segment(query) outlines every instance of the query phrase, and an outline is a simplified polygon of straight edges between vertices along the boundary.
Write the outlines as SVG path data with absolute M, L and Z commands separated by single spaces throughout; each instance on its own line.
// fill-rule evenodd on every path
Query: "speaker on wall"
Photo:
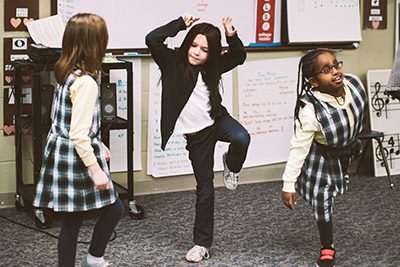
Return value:
M 103 121 L 115 121 L 117 118 L 117 105 L 116 88 L 116 84 L 114 83 L 102 83 L 100 87 L 101 109 L 101 117 Z

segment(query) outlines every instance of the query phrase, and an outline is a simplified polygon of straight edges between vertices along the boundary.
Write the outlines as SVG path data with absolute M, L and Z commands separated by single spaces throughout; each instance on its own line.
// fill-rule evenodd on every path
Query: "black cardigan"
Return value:
M 169 138 L 172 134 L 177 120 L 182 110 L 186 104 L 196 84 L 199 68 L 194 67 L 195 79 L 188 81 L 185 77 L 184 71 L 185 61 L 176 50 L 169 49 L 164 43 L 167 37 L 175 37 L 179 31 L 187 29 L 182 16 L 177 19 L 172 21 L 165 25 L 155 29 L 146 36 L 146 43 L 151 53 L 154 60 L 159 67 L 162 73 L 161 79 L 162 83 L 161 120 L 161 136 L 162 140 L 161 147 L 164 150 Z M 243 63 L 246 58 L 246 53 L 243 44 L 237 35 L 230 37 L 226 36 L 230 51 L 221 55 L 219 70 L 220 74 L 224 73 Z M 227 115 L 228 113 L 221 103 L 223 99 L 219 93 L 214 97 L 210 96 L 211 110 L 219 110 L 218 114 Z

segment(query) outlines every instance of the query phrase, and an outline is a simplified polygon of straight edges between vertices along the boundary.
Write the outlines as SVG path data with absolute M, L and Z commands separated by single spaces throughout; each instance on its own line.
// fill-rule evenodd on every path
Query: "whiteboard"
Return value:
M 382 142 L 391 174 L 400 174 L 400 124 L 399 120 L 400 116 L 400 102 L 385 94 L 391 70 L 389 69 L 384 69 L 380 70 L 369 70 L 367 73 L 369 113 L 371 128 L 373 130 L 384 132 L 384 138 Z M 377 141 L 373 140 L 373 155 L 375 176 L 385 176 L 386 172 L 383 165 L 382 157 L 380 154 Z
M 188 157 L 188 152 L 186 149 L 186 140 L 182 134 L 173 134 L 170 138 L 164 151 L 161 148 L 160 120 L 161 112 L 161 83 L 159 80 L 161 74 L 156 63 L 150 63 L 150 70 L 149 98 L 148 137 L 147 162 L 147 174 L 156 177 L 160 177 L 178 175 L 189 174 L 193 173 L 191 163 Z M 222 104 L 227 108 L 228 112 L 232 112 L 233 94 L 233 87 L 232 70 L 222 75 L 223 86 L 224 90 L 221 93 L 223 99 Z M 228 143 L 221 142 L 217 142 L 214 157 L 214 171 L 218 171 L 223 170 L 222 156 L 228 149 Z
M 361 41 L 360 10 L 359 0 L 287 0 L 287 15 L 288 35 L 289 43 L 305 43 L 344 42 Z
M 244 167 L 249 167 L 275 163 L 287 161 L 289 153 L 290 141 L 293 134 L 293 115 L 296 98 L 297 70 L 298 63 L 300 59 L 298 56 L 291 58 L 287 58 L 266 60 L 248 61 L 243 65 L 238 67 L 239 105 L 239 116 L 241 124 L 246 128 L 251 136 L 251 140 L 247 157 Z
M 233 18 L 233 24 L 238 31 L 238 33 L 245 46 L 255 41 L 255 20 L 256 0 L 241 0 L 239 3 L 228 0 L 152 0 L 148 1 L 130 0 L 57 0 L 57 13 L 62 17 L 65 24 L 70 17 L 79 12 L 88 12 L 97 14 L 101 16 L 106 20 L 110 36 L 108 49 L 137 48 L 146 48 L 145 41 L 145 36 L 152 30 L 171 21 L 186 13 L 190 13 L 200 17 L 200 22 L 209 22 L 220 28 L 222 33 L 224 32 L 221 20 L 222 16 L 228 16 Z M 179 47 L 182 41 L 186 31 L 182 31 L 173 40 L 175 47 Z

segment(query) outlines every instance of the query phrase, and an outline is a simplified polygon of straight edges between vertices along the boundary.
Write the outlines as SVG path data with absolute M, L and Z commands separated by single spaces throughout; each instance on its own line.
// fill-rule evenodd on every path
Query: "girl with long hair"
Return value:
M 220 87 L 221 74 L 231 70 L 245 61 L 246 55 L 243 45 L 232 25 L 232 19 L 228 17 L 222 19 L 229 50 L 228 52 L 222 53 L 220 30 L 212 24 L 206 23 L 199 23 L 192 27 L 186 35 L 181 46 L 178 51 L 170 49 L 164 44 L 166 38 L 173 37 L 180 31 L 185 30 L 200 18 L 187 14 L 173 21 L 150 32 L 146 37 L 146 43 L 149 48 L 153 58 L 161 70 L 162 94 L 161 137 L 163 150 L 173 132 L 184 134 L 187 140 L 187 147 L 197 183 L 196 194 L 196 211 L 194 227 L 194 246 L 186 253 L 186 259 L 191 262 L 198 262 L 209 257 L 209 250 L 213 239 L 214 215 L 214 175 L 213 171 L 215 146 L 217 141 L 221 141 L 230 143 L 228 151 L 223 155 L 224 171 L 224 181 L 227 188 L 231 190 L 236 190 L 239 174 L 245 160 L 250 140 L 250 136 L 243 126 L 228 114 L 227 109 L 221 105 L 222 98 L 219 91 Z
M 95 210 L 99 211 L 100 216 L 95 225 L 88 253 L 81 262 L 82 267 L 101 267 L 110 265 L 103 257 L 105 249 L 113 231 L 124 211 L 124 207 L 114 188 L 106 160 L 110 159 L 110 153 L 108 149 L 100 140 L 100 118 L 99 87 L 96 81 L 99 77 L 102 61 L 105 54 L 108 41 L 108 33 L 105 21 L 98 15 L 83 13 L 71 17 L 66 26 L 63 37 L 61 55 L 54 68 L 56 78 L 59 85 L 53 102 L 51 128 L 47 137 L 42 166 L 33 204 L 34 207 L 51 209 L 64 215 L 58 245 L 58 266 L 75 266 L 76 249 L 79 230 L 86 211 Z

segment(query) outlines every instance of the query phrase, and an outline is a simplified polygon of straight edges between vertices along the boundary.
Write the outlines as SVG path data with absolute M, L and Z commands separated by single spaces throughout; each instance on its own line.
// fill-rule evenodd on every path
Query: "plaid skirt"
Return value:
M 315 220 L 327 222 L 331 220 L 333 208 L 334 199 L 338 194 L 342 194 L 346 192 L 348 188 L 348 179 L 347 170 L 342 169 L 342 165 L 349 164 L 351 159 L 349 157 L 348 161 L 343 164 L 343 160 L 341 162 L 338 156 L 327 155 L 314 141 L 311 147 L 310 152 L 302 168 L 300 176 L 297 178 L 296 189 L 299 194 L 308 202 L 312 205 L 313 213 Z
M 36 191 L 33 203 L 33 207 L 52 209 L 57 212 L 71 212 L 86 211 L 100 208 L 116 202 L 117 194 L 113 187 L 107 163 L 102 149 L 102 145 L 100 141 L 97 137 L 92 138 L 91 144 L 94 149 L 94 153 L 100 166 L 110 179 L 111 187 L 107 190 L 97 190 L 94 185 L 88 172 L 87 168 L 77 153 L 71 141 L 67 138 L 50 131 L 44 151 L 43 162 L 38 182 L 36 186 Z

